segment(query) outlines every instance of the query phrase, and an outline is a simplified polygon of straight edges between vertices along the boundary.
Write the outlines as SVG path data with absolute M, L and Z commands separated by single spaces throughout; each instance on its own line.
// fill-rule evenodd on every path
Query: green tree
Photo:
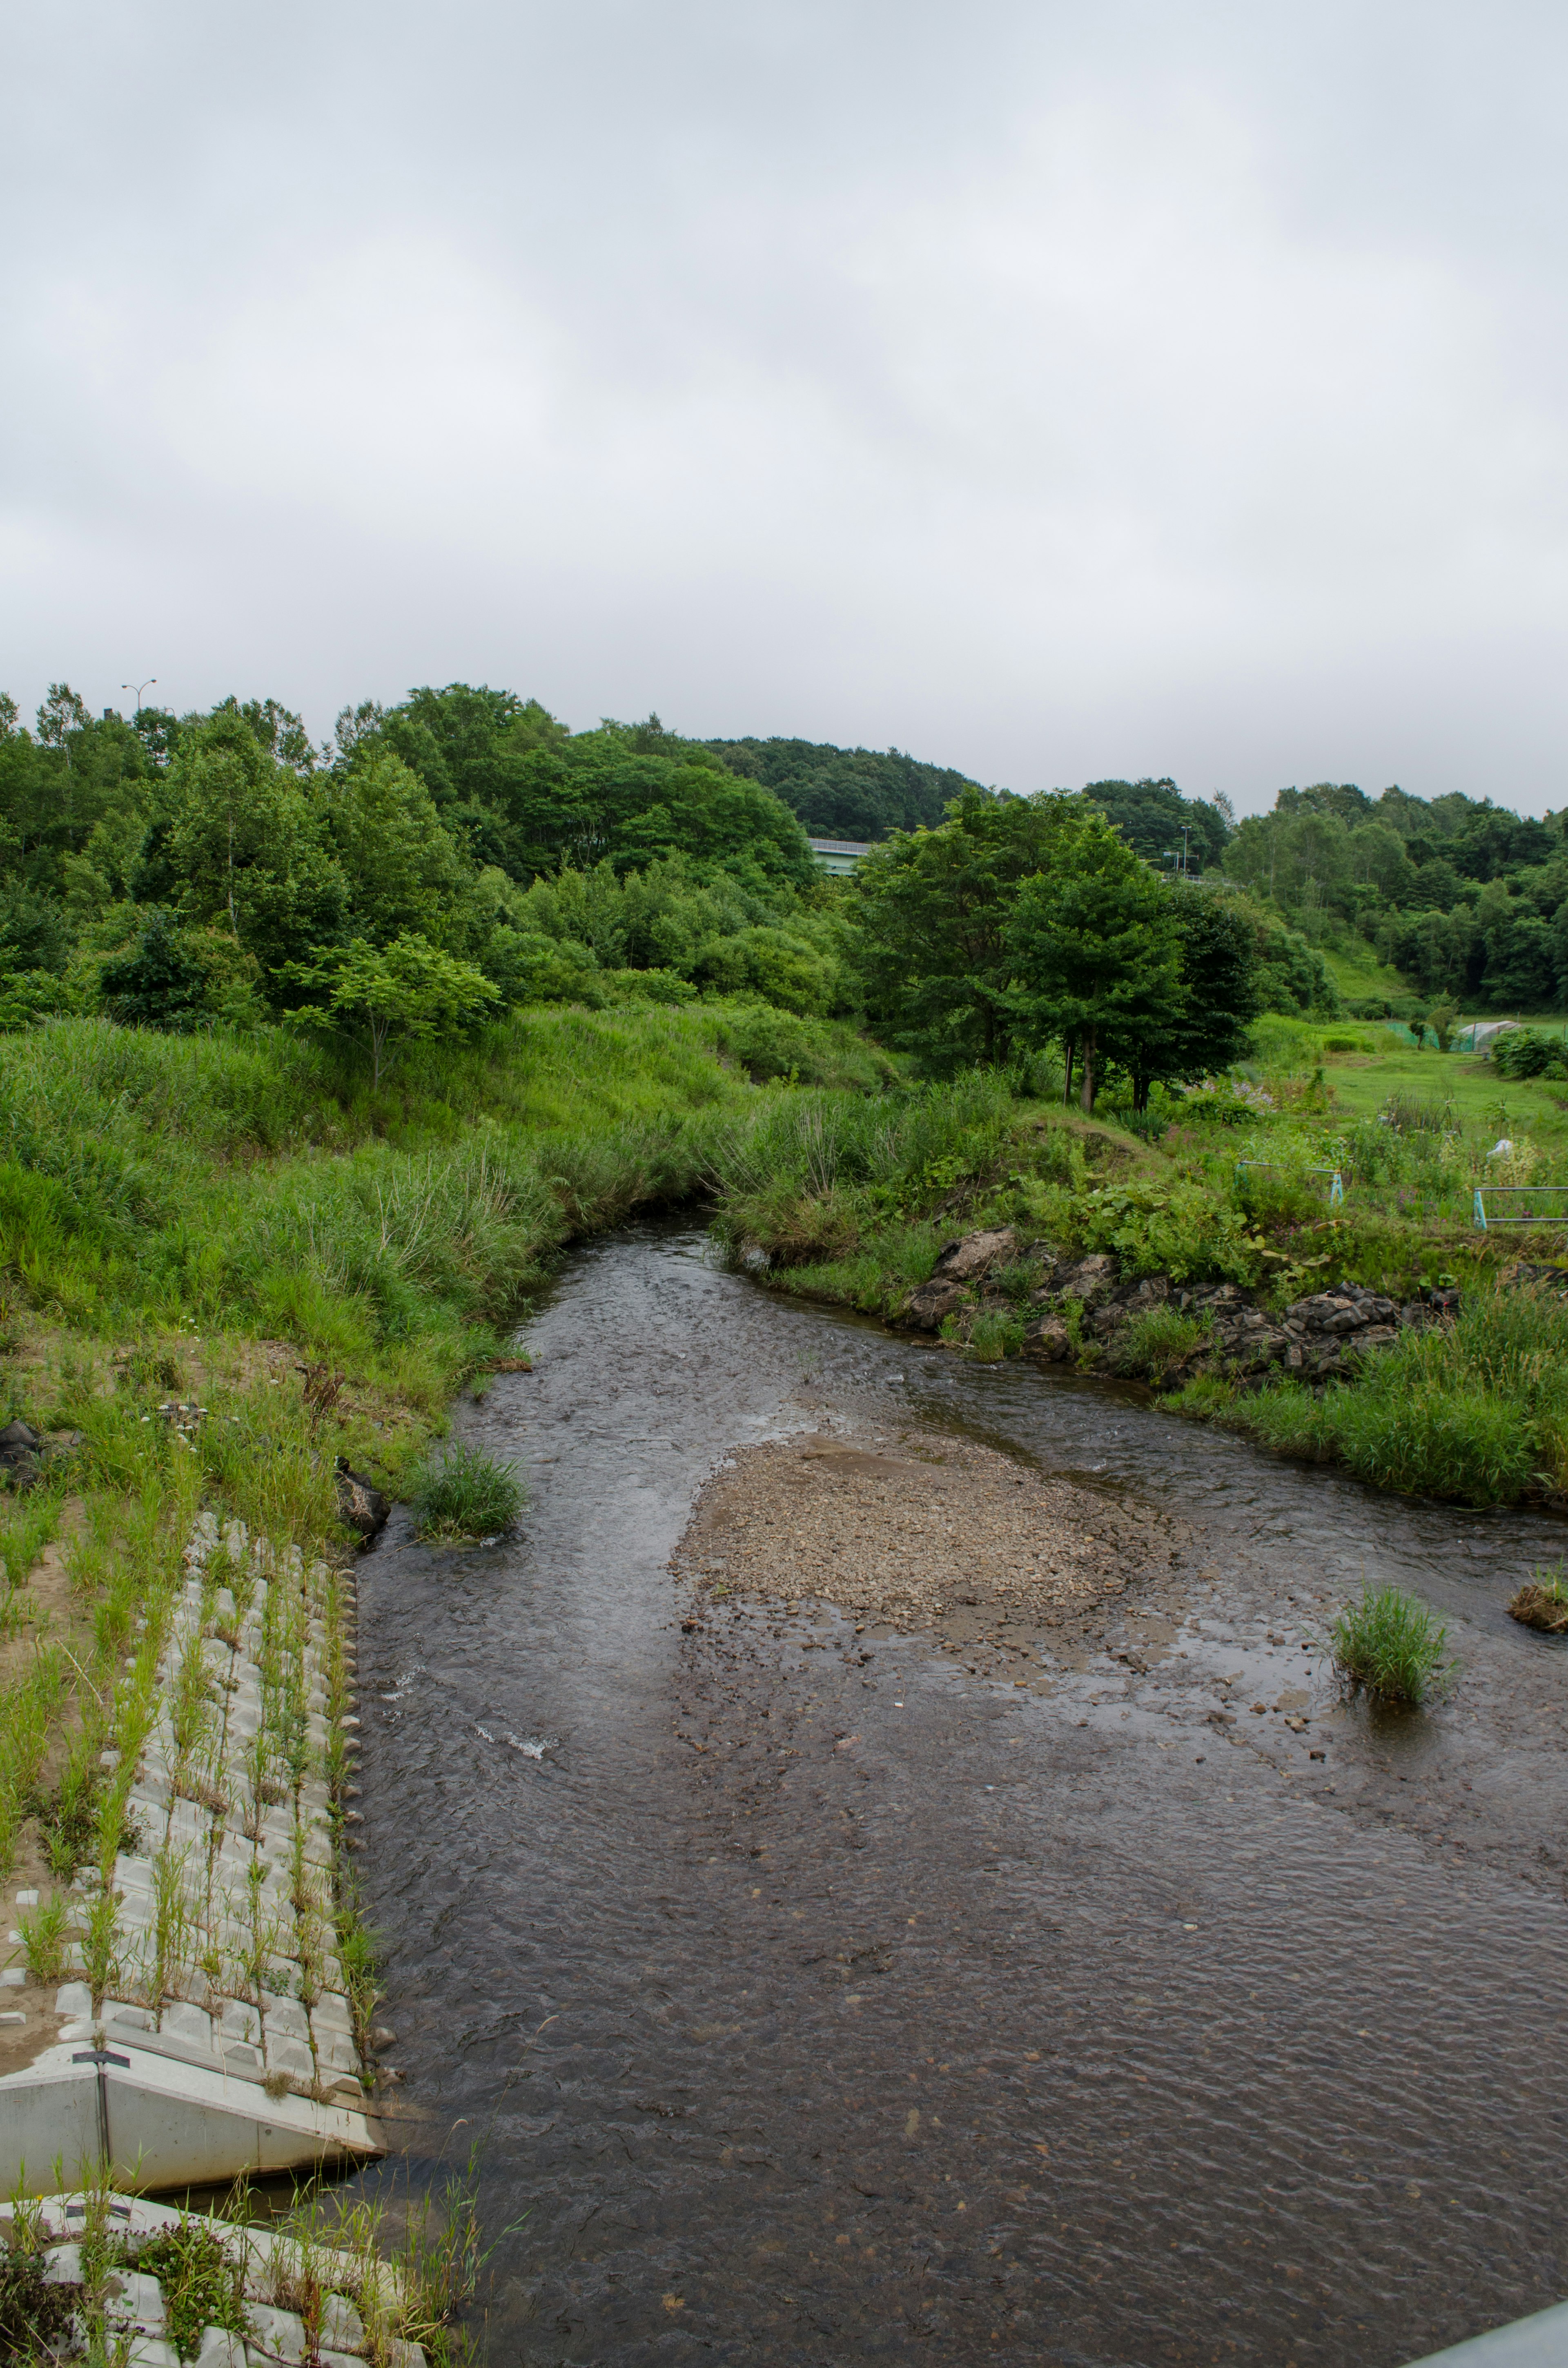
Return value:
M 327 836 L 347 886 L 347 927 L 379 946 L 410 929 L 440 939 L 459 893 L 471 872 L 466 858 L 441 822 L 428 790 L 419 778 L 392 749 L 373 746 L 367 757 L 330 781 L 325 803 Z
M 261 746 L 237 708 L 223 708 L 200 726 L 183 734 L 165 780 L 133 887 L 138 901 L 172 905 L 187 923 L 223 924 L 268 976 L 278 978 L 339 930 L 349 901 L 347 882 L 326 840 L 324 812 L 310 787 Z
M 1098 805 L 1119 828 L 1134 850 L 1157 869 L 1169 868 L 1165 860 L 1168 849 L 1186 859 L 1179 867 L 1187 873 L 1200 873 L 1219 864 L 1233 829 L 1225 814 L 1215 803 L 1185 796 L 1169 778 L 1157 780 L 1096 781 L 1086 785 L 1083 794 Z
M 1175 927 L 1178 968 L 1177 994 L 1165 1010 L 1142 1003 L 1128 1024 L 1111 1029 L 1104 1051 L 1131 1075 L 1135 1110 L 1146 1109 L 1151 1084 L 1156 1079 L 1192 1080 L 1227 1068 L 1246 1053 L 1250 1025 L 1263 1007 L 1262 971 L 1255 931 L 1236 898 L 1220 888 L 1176 887 L 1168 909 Z
M 393 1039 L 460 1034 L 501 999 L 496 986 L 474 965 L 449 955 L 417 932 L 406 932 L 381 949 L 358 939 L 347 946 L 319 949 L 311 962 L 289 965 L 289 976 L 302 988 L 324 990 L 325 1001 L 301 1005 L 287 1015 L 290 1024 L 344 1033 L 368 1043 L 374 1084 L 379 1086 L 387 1044 Z
M 1089 808 L 1066 792 L 1019 798 L 971 788 L 951 803 L 949 821 L 936 830 L 893 835 L 863 861 L 855 877 L 858 962 L 871 1018 L 884 1026 L 892 1042 L 938 1069 L 1004 1059 L 1019 1011 L 1011 992 L 1013 962 L 1006 931 L 1017 884 L 1051 861 L 1057 844 Z
M 1005 935 L 1014 973 L 1013 1004 L 1037 1038 L 1056 1035 L 1076 1050 L 1081 1079 L 1081 1107 L 1091 1112 L 1100 1077 L 1101 1045 L 1160 1042 L 1180 996 L 1180 932 L 1170 893 L 1101 813 L 1079 808 L 1051 850 L 1052 865 L 1019 885 Z

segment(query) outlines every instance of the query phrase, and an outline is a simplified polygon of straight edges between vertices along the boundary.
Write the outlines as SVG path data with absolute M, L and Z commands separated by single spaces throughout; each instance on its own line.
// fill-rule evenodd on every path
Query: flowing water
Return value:
M 361 1567 L 365 1858 L 415 2164 L 480 2136 L 495 2362 L 890 2362 L 1395 2363 L 1568 2294 L 1564 2156 L 1562 1655 L 1506 1620 L 1508 1586 L 1562 1537 L 1547 1521 L 1407 1506 L 1180 1423 L 1094 1381 L 964 1361 L 835 1312 L 790 1304 L 714 1266 L 698 1233 L 651 1225 L 578 1252 L 528 1331 L 538 1371 L 500 1379 L 460 1428 L 527 1468 L 532 1501 L 515 1542 L 458 1553 L 416 1548 L 397 1527 Z M 1152 1709 L 1102 1660 L 1038 1698 L 977 1680 L 925 1641 L 883 1639 L 869 1668 L 831 1648 L 839 1630 L 744 1605 L 688 1635 L 667 1564 L 699 1483 L 733 1447 L 815 1419 L 825 1407 L 867 1428 L 961 1429 L 1051 1471 L 1182 1510 L 1221 1580 L 1203 1599 L 1209 1646 L 1237 1667 L 1295 1596 L 1389 1577 L 1419 1587 L 1458 1626 L 1471 1705 L 1382 1730 L 1346 1715 L 1324 1770 L 1283 1777 L 1265 1753 Z M 1400 1808 L 1437 1799 L 1422 1832 Z

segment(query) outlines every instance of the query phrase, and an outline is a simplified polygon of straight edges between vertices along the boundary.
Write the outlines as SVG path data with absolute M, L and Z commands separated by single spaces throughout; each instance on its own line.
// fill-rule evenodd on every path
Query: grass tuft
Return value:
M 1447 1630 L 1424 1601 L 1395 1587 L 1365 1589 L 1359 1601 L 1347 1606 L 1330 1622 L 1330 1641 L 1336 1666 L 1352 1685 L 1361 1687 L 1386 1703 L 1417 1707 L 1433 1692 L 1440 1692 L 1457 1664 L 1447 1649 Z
M 429 1541 L 475 1540 L 502 1534 L 513 1525 L 527 1496 L 514 1466 L 499 1463 L 481 1450 L 459 1441 L 427 1462 L 419 1478 L 413 1499 L 415 1535 Z
M 1538 1568 L 1532 1580 L 1520 1587 L 1506 1606 L 1512 1617 L 1522 1624 L 1549 1634 L 1568 1634 L 1568 1586 L 1561 1568 L 1551 1575 Z

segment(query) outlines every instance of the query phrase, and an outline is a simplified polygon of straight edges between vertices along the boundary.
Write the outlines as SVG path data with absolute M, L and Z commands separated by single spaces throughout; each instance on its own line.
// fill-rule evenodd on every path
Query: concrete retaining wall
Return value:
M 167 1611 L 153 1722 L 133 1744 L 137 1768 L 127 1799 L 127 1841 L 107 1891 L 96 1875 L 76 1885 L 82 1937 L 71 1952 L 77 1975 L 56 1996 L 59 2026 L 28 2068 L 0 2080 L 0 2189 L 39 2189 L 57 2156 L 71 2173 L 104 2150 L 119 2180 L 149 2191 L 379 2152 L 341 1957 L 329 1773 L 353 1748 L 335 1622 L 339 1583 L 327 1568 L 201 1515 L 185 1551 L 186 1586 Z

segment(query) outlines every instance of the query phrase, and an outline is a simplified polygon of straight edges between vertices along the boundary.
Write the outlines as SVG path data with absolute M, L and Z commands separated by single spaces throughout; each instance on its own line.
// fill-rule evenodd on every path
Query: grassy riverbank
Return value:
M 1230 1424 L 1284 1452 L 1340 1461 L 1378 1486 L 1486 1504 L 1561 1493 L 1568 1477 L 1568 1317 L 1551 1286 L 1516 1287 L 1510 1277 L 1520 1258 L 1551 1266 L 1568 1258 L 1568 1232 L 1556 1215 L 1504 1233 L 1475 1228 L 1474 1189 L 1530 1184 L 1564 1173 L 1565 1113 L 1550 1087 L 1508 1083 L 1473 1057 L 1416 1053 L 1378 1029 L 1268 1020 L 1258 1029 L 1258 1059 L 1221 1090 L 1166 1100 L 1140 1127 L 1110 1107 L 1092 1121 L 979 1074 L 878 1104 L 823 1093 L 790 1097 L 720 1136 L 717 1230 L 737 1257 L 767 1269 L 777 1287 L 894 1319 L 956 1233 L 1006 1224 L 1018 1236 L 1016 1258 L 991 1278 L 985 1304 L 943 1327 L 971 1355 L 999 1357 L 1021 1349 L 1044 1253 L 1110 1252 L 1125 1276 L 1166 1276 L 1175 1286 L 1232 1281 L 1267 1312 L 1346 1281 L 1403 1302 L 1458 1288 L 1463 1304 L 1457 1322 L 1403 1338 L 1350 1379 L 1317 1392 L 1286 1377 L 1241 1385 L 1211 1372 L 1166 1402 L 1176 1411 Z M 1109 1364 L 1085 1343 L 1085 1361 L 1153 1383 L 1204 1342 L 1204 1324 L 1163 1309 L 1120 1340 Z
M 338 1520 L 337 1459 L 398 1495 L 412 1493 L 457 1390 L 482 1380 L 565 1240 L 702 1188 L 719 1133 L 805 1078 L 818 1090 L 856 1097 L 892 1077 L 893 1065 L 845 1028 L 739 1003 L 691 1008 L 526 1009 L 469 1044 L 404 1060 L 379 1091 L 282 1031 L 182 1038 L 73 1019 L 0 1038 L 1 1424 L 21 1418 L 40 1439 L 18 1471 L 27 1490 L 0 1498 L 0 1874 L 40 1895 L 11 1951 L 27 2022 L 4 2033 L 7 2069 L 46 2037 L 55 1982 L 85 1966 L 97 1997 L 112 1980 L 117 1862 L 143 1846 L 128 1804 L 193 1522 L 203 1509 L 303 1556 L 340 1564 L 353 1545 Z M 336 1852 L 332 1943 L 366 2016 L 373 1980 L 347 1840 L 347 1758 L 330 1750 L 311 1779 L 328 1784 Z M 328 1636 L 344 1709 L 352 1682 L 349 1639 Z

